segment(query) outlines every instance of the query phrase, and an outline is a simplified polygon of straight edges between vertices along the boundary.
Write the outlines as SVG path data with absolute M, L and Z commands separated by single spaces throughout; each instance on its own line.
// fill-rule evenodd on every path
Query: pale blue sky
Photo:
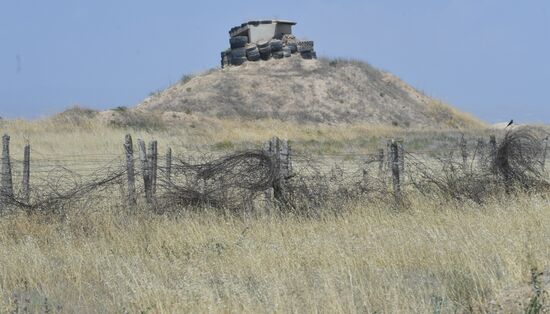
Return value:
M 100 109 L 135 105 L 152 91 L 161 89 L 179 80 L 182 75 L 219 66 L 219 52 L 228 46 L 228 29 L 250 19 L 278 18 L 298 21 L 294 29 L 298 36 L 315 40 L 317 53 L 322 56 L 360 59 L 393 73 L 429 95 L 437 97 L 490 122 L 502 121 L 512 118 L 520 122 L 550 122 L 550 0 L 411 0 L 288 1 L 218 1 L 60 0 L 0 0 L 0 116 L 34 118 L 54 113 L 74 104 Z

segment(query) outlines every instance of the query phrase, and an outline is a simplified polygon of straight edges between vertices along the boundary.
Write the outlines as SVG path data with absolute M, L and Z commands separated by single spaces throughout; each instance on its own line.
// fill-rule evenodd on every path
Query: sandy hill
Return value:
M 365 63 L 354 61 L 328 60 L 305 60 L 295 56 L 281 60 L 273 60 L 253 63 L 249 62 L 242 66 L 209 71 L 205 73 L 184 79 L 180 82 L 147 98 L 133 110 L 151 112 L 179 112 L 188 114 L 199 113 L 213 117 L 270 118 L 301 122 L 321 122 L 326 123 L 359 122 L 380 123 L 403 127 L 421 127 L 425 126 L 446 127 L 470 127 L 483 125 L 479 121 L 421 93 L 391 74 L 377 69 Z

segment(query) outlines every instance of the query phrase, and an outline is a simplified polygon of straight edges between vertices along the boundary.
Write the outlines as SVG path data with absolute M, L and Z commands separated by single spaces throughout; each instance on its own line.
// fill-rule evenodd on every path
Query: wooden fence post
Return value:
M 141 166 L 143 179 L 144 183 L 145 195 L 147 203 L 152 204 L 152 196 L 150 174 L 150 163 L 148 163 L 146 146 L 144 140 L 138 139 L 139 150 Z
M 150 155 L 148 159 L 150 163 L 150 178 L 151 182 L 150 183 L 152 196 L 156 194 L 157 177 L 158 161 L 158 145 L 156 140 L 153 140 L 149 145 L 149 149 Z
M 392 180 L 395 200 L 398 205 L 402 204 L 402 199 L 401 186 L 400 177 L 399 154 L 399 150 L 397 142 L 391 140 L 390 148 L 391 164 L 392 176 Z
M 468 157 L 467 146 L 467 142 L 464 135 L 463 133 L 460 142 L 460 146 L 462 161 L 462 167 L 464 172 L 466 172 L 468 168 L 467 161 Z
M 486 144 L 484 140 L 482 139 L 478 139 L 477 142 L 476 152 L 478 155 L 478 165 L 481 170 L 485 171 L 487 167 L 486 164 Z
M 166 181 L 168 185 L 171 185 L 171 177 L 172 159 L 172 150 L 170 147 L 167 149 L 166 158 Z
M 546 157 L 547 157 L 548 145 L 549 137 L 547 136 L 543 141 L 543 150 L 541 164 L 542 171 L 545 171 Z
M 28 204 L 30 201 L 30 146 L 28 143 L 24 148 L 23 170 L 22 184 L 23 192 L 23 201 Z
M 399 140 L 400 141 L 397 141 L 398 150 L 399 170 L 400 178 L 400 182 L 402 185 L 405 181 L 405 157 L 404 142 L 403 140 Z
M 129 206 L 132 206 L 136 204 L 135 185 L 135 175 L 134 164 L 133 143 L 132 138 L 130 134 L 125 135 L 125 143 L 124 145 L 126 158 L 127 178 L 128 189 L 127 193 L 128 201 Z
M 285 182 L 292 174 L 291 148 L 289 140 L 283 141 L 276 137 L 273 137 L 265 146 L 265 150 L 273 161 L 275 169 L 276 176 L 274 180 L 272 189 L 273 191 L 273 197 L 279 206 L 283 205 L 285 203 L 284 194 Z M 270 199 L 271 191 L 266 191 L 266 199 Z
M 378 168 L 378 176 L 381 177 L 384 172 L 384 149 L 382 148 L 381 147 L 378 151 L 378 163 L 379 161 Z
M 13 197 L 13 185 L 11 167 L 9 148 L 10 136 L 5 134 L 2 139 L 2 156 L 1 179 L 1 184 L 0 197 L 4 197 L 8 199 Z

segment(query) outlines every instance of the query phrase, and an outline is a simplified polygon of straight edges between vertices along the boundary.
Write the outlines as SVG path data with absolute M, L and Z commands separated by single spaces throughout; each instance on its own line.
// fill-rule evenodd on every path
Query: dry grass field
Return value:
M 96 204 L 90 208 L 74 208 L 64 219 L 22 214 L 2 218 L 0 222 L 0 264 L 1 312 L 64 312 L 68 313 L 107 312 L 195 313 L 200 312 L 256 313 L 260 312 L 331 313 L 453 313 L 484 312 L 492 309 L 490 301 L 495 299 L 498 304 L 522 302 L 516 309 L 524 310 L 534 295 L 529 285 L 532 267 L 542 271 L 550 259 L 550 203 L 546 197 L 526 197 L 510 200 L 495 200 L 485 205 L 441 204 L 417 197 L 409 209 L 397 213 L 382 203 L 338 204 L 338 214 L 311 219 L 290 216 L 228 217 L 208 213 L 157 216 L 144 212 L 136 216 L 124 215 L 115 204 Z
M 396 209 L 383 201 L 355 200 L 326 205 L 315 218 L 296 215 L 257 214 L 243 215 L 217 213 L 211 209 L 189 210 L 157 216 L 143 208 L 131 216 L 120 198 L 80 202 L 56 215 L 13 213 L 0 216 L 0 313 L 198 313 L 207 312 L 242 313 L 482 313 L 486 312 L 521 313 L 540 304 L 548 305 L 548 295 L 537 296 L 535 286 L 550 286 L 550 201 L 547 194 L 524 194 L 494 197 L 483 203 L 445 201 L 410 193 L 407 208 Z M 298 151 L 336 152 L 354 149 L 359 152 L 371 151 L 385 137 L 408 136 L 413 147 L 424 148 L 438 141 L 444 142 L 456 137 L 456 131 L 438 130 L 406 130 L 385 126 L 296 124 L 265 120 L 258 122 L 210 119 L 196 116 L 194 122 L 138 130 L 107 126 L 95 118 L 85 119 L 71 113 L 39 121 L 0 121 L 0 131 L 12 135 L 12 156 L 20 156 L 25 142 L 31 142 L 33 158 L 92 154 L 121 155 L 124 134 L 131 132 L 135 138 L 157 139 L 162 149 L 169 145 L 177 152 L 232 150 L 258 145 L 274 135 L 292 139 Z M 470 130 L 484 135 L 487 130 Z

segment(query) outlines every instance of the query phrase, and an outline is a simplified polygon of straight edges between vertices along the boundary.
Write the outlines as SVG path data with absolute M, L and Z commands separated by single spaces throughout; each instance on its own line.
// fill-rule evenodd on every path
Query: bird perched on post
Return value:
M 506 127 L 507 127 L 511 126 L 514 122 L 513 119 L 511 120 L 510 121 Z

